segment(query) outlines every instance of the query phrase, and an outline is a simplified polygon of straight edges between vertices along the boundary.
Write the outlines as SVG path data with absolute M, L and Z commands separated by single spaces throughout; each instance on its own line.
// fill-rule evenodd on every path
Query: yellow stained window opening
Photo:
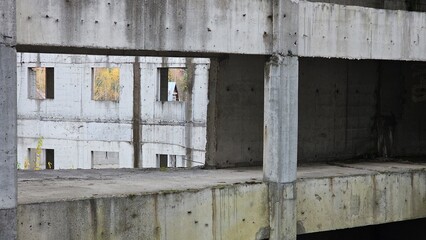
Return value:
M 109 68 L 103 67 L 98 68 L 92 68 L 92 100 L 99 101 L 113 101 L 118 102 L 120 95 L 120 69 L 117 67 Z

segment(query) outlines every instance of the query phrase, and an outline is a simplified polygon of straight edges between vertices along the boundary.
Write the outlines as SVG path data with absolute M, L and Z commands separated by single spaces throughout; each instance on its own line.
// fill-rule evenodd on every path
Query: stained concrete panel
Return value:
M 309 58 L 301 58 L 299 74 L 299 126 L 298 155 L 299 163 L 314 161 L 324 161 L 328 160 L 353 158 L 376 153 L 376 135 L 373 131 L 375 120 L 377 100 L 377 91 L 379 79 L 379 64 L 374 61 L 354 61 L 335 59 Z
M 336 166 L 334 171 L 342 171 L 341 167 L 348 167 L 349 172 L 341 176 L 334 176 L 319 178 L 312 178 L 309 173 L 310 168 L 301 169 L 300 177 L 297 183 L 297 204 L 298 234 L 348 228 L 407 220 L 426 217 L 426 179 L 425 164 L 375 163 L 360 163 L 358 164 L 347 164 Z
M 20 172 L 18 206 L 20 239 L 59 239 L 78 238 L 133 239 L 140 237 L 147 239 L 200 239 L 242 239 L 267 239 L 269 235 L 269 186 L 262 182 L 262 169 L 204 170 L 198 169 L 186 171 L 110 170 L 101 171 L 93 170 L 75 170 Z M 296 215 L 299 234 L 386 223 L 426 217 L 426 164 L 406 162 L 362 162 L 349 164 L 341 163 L 303 166 L 298 168 L 298 179 L 295 190 L 291 185 L 274 194 L 281 194 L 286 199 L 297 202 Z M 287 215 L 291 209 L 283 209 Z
M 384 59 L 407 60 L 425 60 L 426 44 L 423 43 L 426 41 L 426 14 L 418 12 L 396 11 L 325 3 L 300 1 L 299 8 L 300 12 L 298 42 L 300 56 L 321 57 L 332 57 L 356 59 Z
M 261 56 L 254 56 L 232 55 L 229 58 L 219 59 L 215 69 L 210 69 L 208 124 L 207 137 L 210 141 L 209 146 L 207 164 L 211 166 L 224 167 L 258 165 L 262 165 L 263 143 L 263 108 L 264 85 L 263 85 L 265 57 Z
M 86 1 L 18 0 L 17 5 L 19 19 L 17 23 L 19 31 L 18 38 L 21 45 L 37 45 L 46 47 L 95 48 L 111 51 L 124 50 L 142 50 L 152 54 L 158 51 L 181 52 L 245 53 L 260 54 L 271 51 L 272 32 L 271 19 L 267 17 L 272 15 L 272 9 L 269 1 L 257 0 L 205 1 L 180 0 L 176 1 L 145 1 L 141 0 L 113 1 L 108 2 L 100 0 Z

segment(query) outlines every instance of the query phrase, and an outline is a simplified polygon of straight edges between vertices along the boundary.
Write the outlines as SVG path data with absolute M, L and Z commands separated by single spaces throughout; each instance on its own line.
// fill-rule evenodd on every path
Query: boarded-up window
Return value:
M 119 168 L 119 153 L 117 152 L 97 151 L 92 151 L 92 168 L 96 169 L 115 168 Z
M 159 86 L 158 101 L 185 101 L 189 86 L 187 69 L 181 68 L 159 68 Z
M 36 67 L 32 68 L 29 68 L 28 75 L 28 95 L 30 99 L 36 99 L 40 100 L 47 99 L 54 99 L 54 68 Z
M 112 68 L 92 68 L 92 100 L 99 101 L 119 101 L 120 93 L 120 69 L 116 67 Z

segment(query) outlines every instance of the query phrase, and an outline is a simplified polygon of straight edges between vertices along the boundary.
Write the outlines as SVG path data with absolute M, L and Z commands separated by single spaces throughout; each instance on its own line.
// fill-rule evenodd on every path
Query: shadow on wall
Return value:
M 298 157 L 299 163 L 312 162 L 320 162 L 351 159 L 370 158 L 385 158 L 426 156 L 426 91 L 426 63 L 415 62 L 364 60 L 326 59 L 320 58 L 300 58 L 299 73 L 299 124 Z
M 347 229 L 331 231 L 316 233 L 300 235 L 296 239 L 301 240 L 361 240 L 359 239 L 366 240 L 413 240 L 426 239 L 426 233 L 425 229 L 426 223 L 426 218 L 420 219 L 386 224 Z

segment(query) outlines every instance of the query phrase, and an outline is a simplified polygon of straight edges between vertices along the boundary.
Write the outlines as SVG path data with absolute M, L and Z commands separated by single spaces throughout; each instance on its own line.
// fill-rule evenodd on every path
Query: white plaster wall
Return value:
M 133 71 L 134 57 L 119 57 L 20 53 L 18 57 L 18 162 L 22 168 L 28 156 L 28 148 L 36 148 L 39 137 L 43 137 L 42 149 L 55 149 L 55 169 L 61 169 L 80 168 L 85 169 L 92 168 L 91 151 L 110 151 L 119 153 L 120 167 L 125 168 L 132 168 L 134 159 L 132 128 L 133 104 Z M 158 67 L 186 67 L 187 60 L 183 58 L 164 58 L 142 57 L 139 59 L 141 70 L 141 111 L 142 124 L 141 128 L 142 162 L 142 167 L 157 167 L 156 154 L 185 155 L 189 152 L 193 161 L 203 164 L 205 156 L 206 132 L 207 93 L 209 60 L 201 59 L 191 60 L 195 64 L 191 114 L 185 112 L 188 106 L 185 102 L 157 102 L 158 82 Z M 104 101 L 95 101 L 91 99 L 92 84 L 92 67 L 120 67 L 120 97 L 119 102 Z M 55 77 L 55 99 L 37 100 L 28 98 L 28 68 L 37 66 L 42 67 L 54 67 Z

